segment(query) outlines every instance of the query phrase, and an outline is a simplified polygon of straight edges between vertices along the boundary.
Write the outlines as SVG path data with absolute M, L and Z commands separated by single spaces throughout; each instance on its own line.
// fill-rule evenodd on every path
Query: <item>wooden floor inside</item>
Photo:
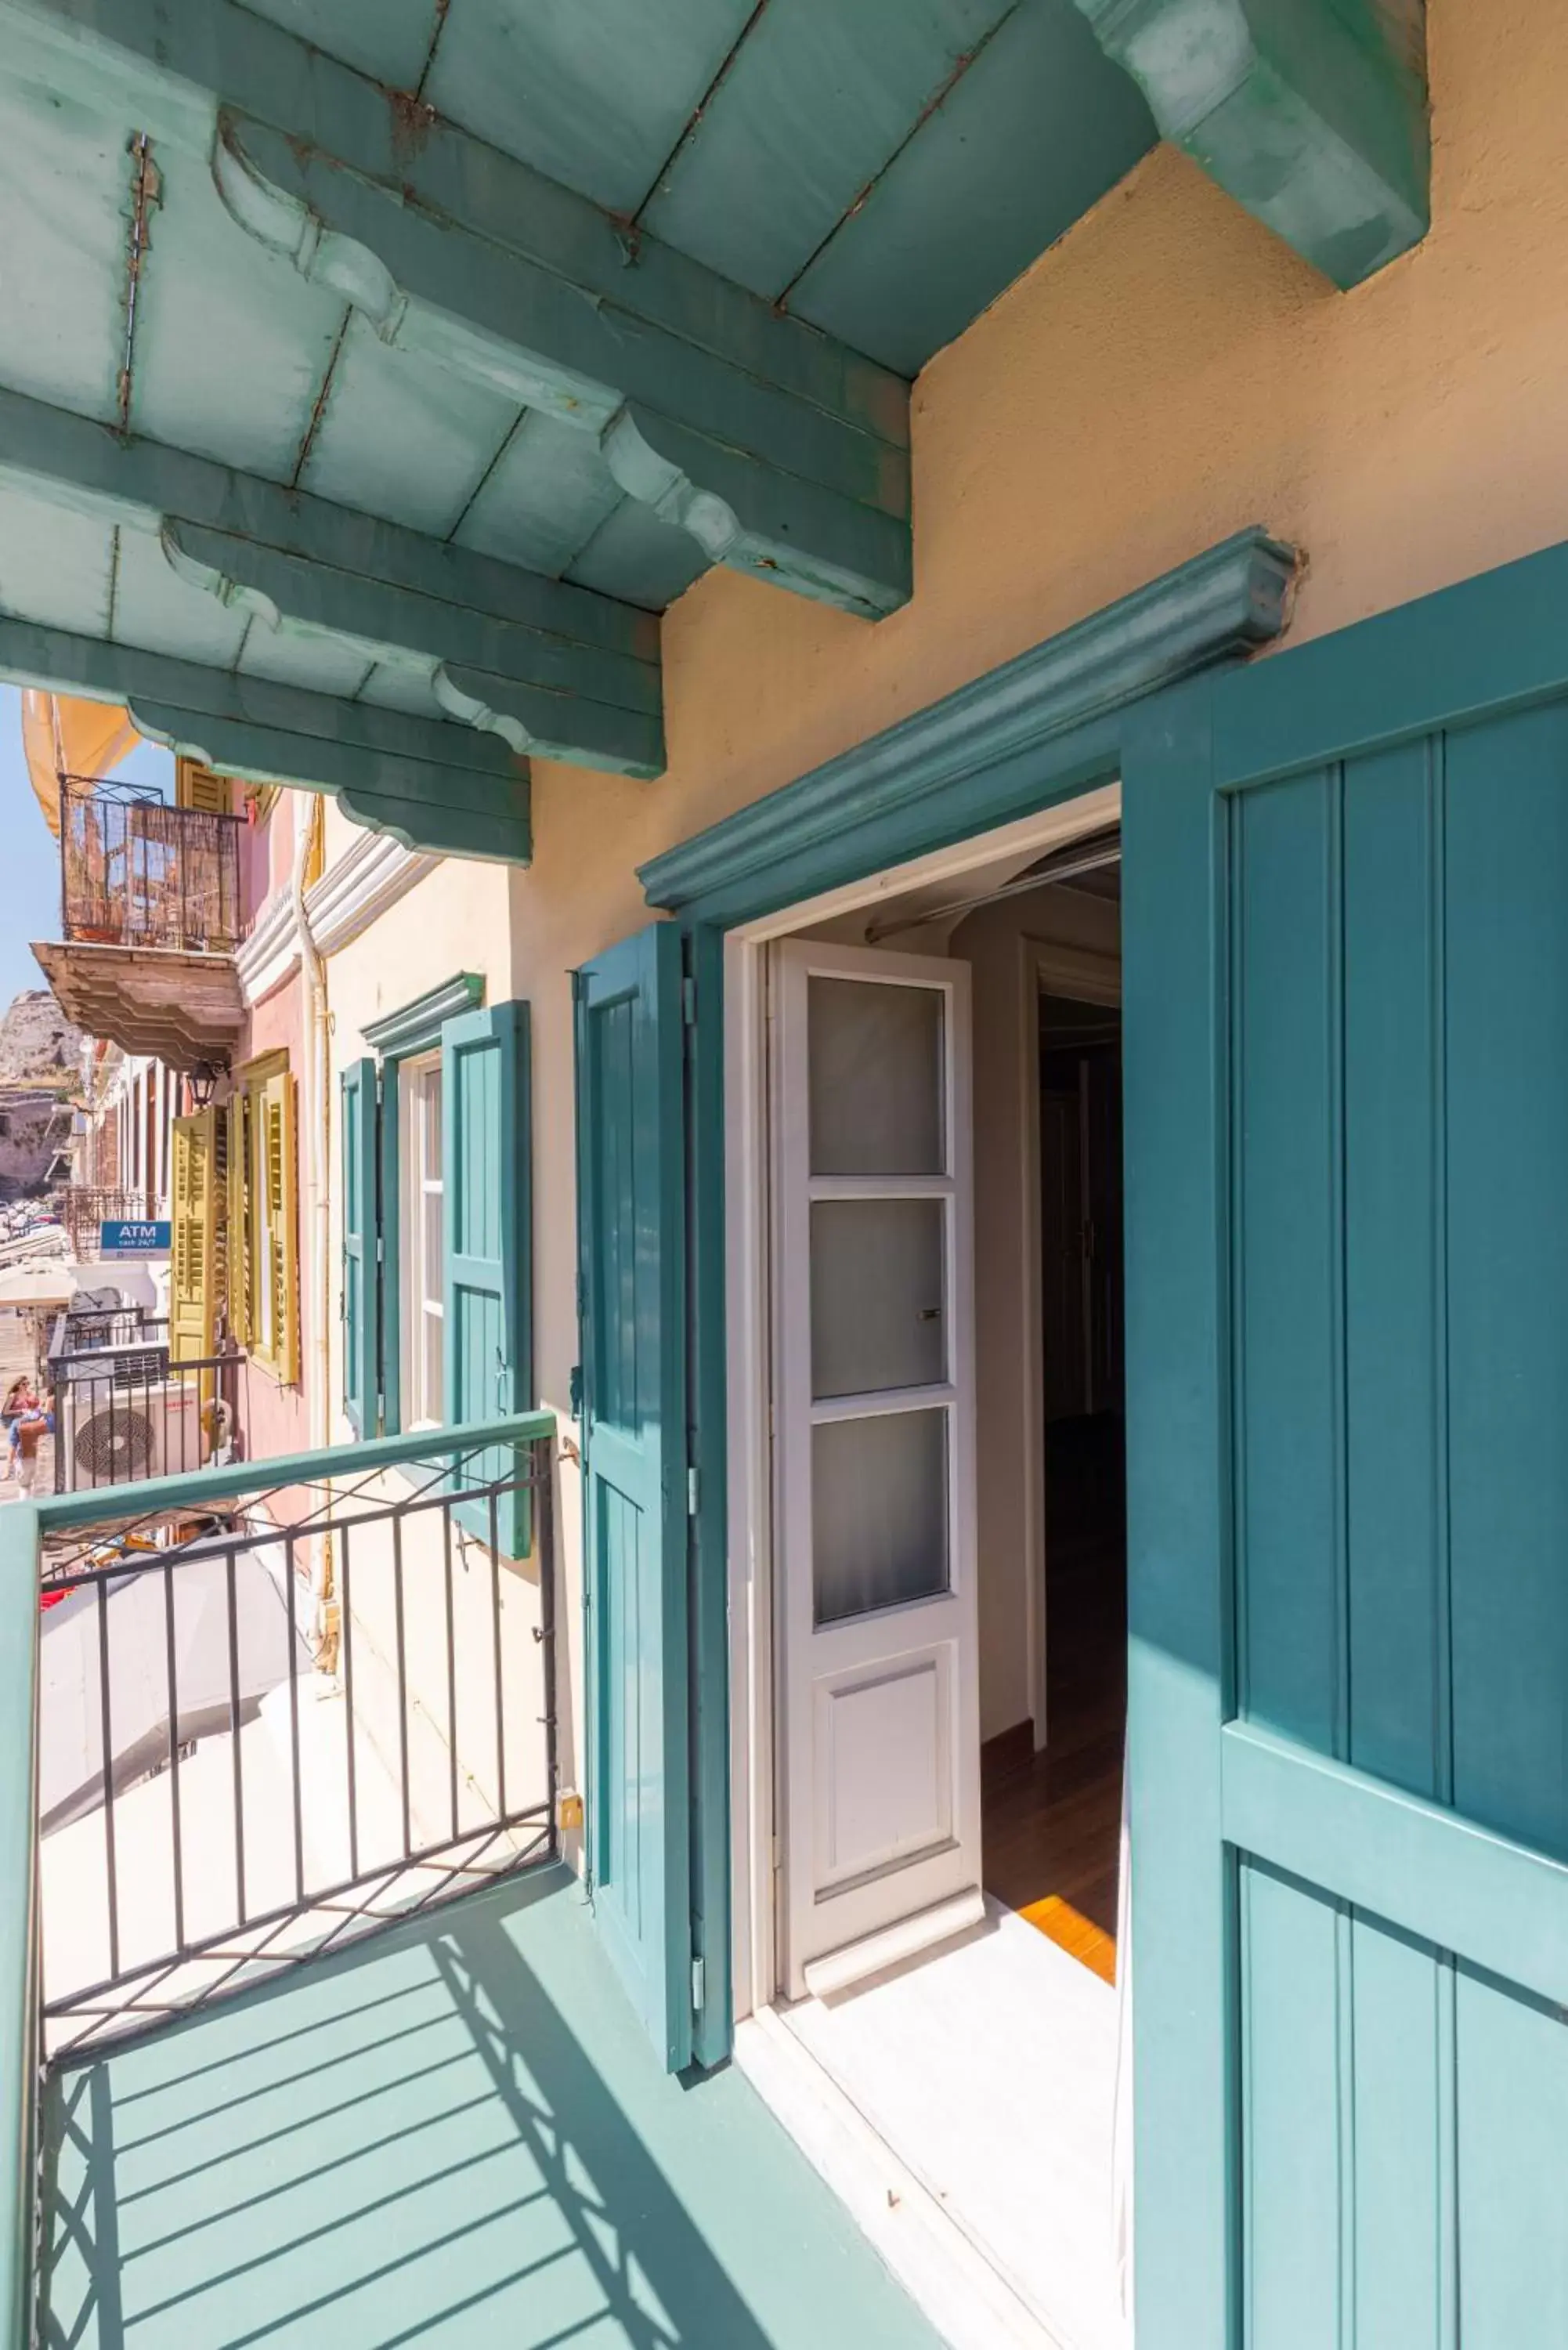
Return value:
M 1051 1431 L 1047 1472 L 1047 1747 L 1034 1755 L 1028 1724 L 991 1742 L 982 1751 L 982 1837 L 986 1889 L 1107 1982 L 1115 1981 L 1120 1807 L 1127 1706 L 1125 1489 L 1121 1422 L 1109 1419 L 1060 1424 Z

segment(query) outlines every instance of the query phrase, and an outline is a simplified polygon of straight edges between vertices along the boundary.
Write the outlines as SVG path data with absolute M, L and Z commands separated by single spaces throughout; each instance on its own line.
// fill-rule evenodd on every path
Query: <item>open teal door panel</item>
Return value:
M 1568 2229 L 1561 2178 L 1568 2117 L 1568 642 L 1561 627 L 1568 560 L 1561 550 L 1249 670 L 1197 681 L 1151 705 L 1124 764 L 1136 2173 L 1138 2350 L 1548 2345 L 1568 2340 Z
M 668 2065 L 679 2070 L 692 2055 L 692 1984 L 689 1829 L 687 1315 L 684 1066 L 681 936 L 672 926 L 658 924 L 607 951 L 576 975 L 579 1224 L 589 1726 L 588 1838 L 596 1914 L 622 1980 Z

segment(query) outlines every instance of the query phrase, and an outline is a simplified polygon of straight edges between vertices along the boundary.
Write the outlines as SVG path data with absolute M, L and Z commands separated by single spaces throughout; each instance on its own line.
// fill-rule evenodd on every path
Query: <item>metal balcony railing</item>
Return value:
M 172 1359 L 168 1320 L 133 1307 L 68 1312 L 57 1318 L 46 1367 L 53 1420 L 54 1489 L 59 1493 L 73 1493 L 178 1475 L 238 1459 L 244 1451 L 250 1363 L 238 1350 Z
M 60 844 L 63 936 L 68 941 L 219 953 L 232 951 L 240 934 L 238 818 L 174 806 L 130 786 L 68 775 L 60 784 Z
M 0 2347 L 17 2350 L 31 2337 L 41 2087 L 57 2066 L 311 1960 L 465 1892 L 557 1857 L 553 1416 L 537 1414 L 163 1479 L 136 1491 L 70 1495 L 0 1512 L 0 1879 L 15 1889 L 0 1918 Z M 508 1559 L 496 1540 L 520 1492 L 530 1496 L 530 1556 Z
M 95 1259 L 99 1253 L 102 1223 L 121 1221 L 153 1221 L 157 1206 L 151 1194 L 141 1191 L 67 1184 L 61 1197 L 60 1215 L 71 1255 L 79 1262 Z

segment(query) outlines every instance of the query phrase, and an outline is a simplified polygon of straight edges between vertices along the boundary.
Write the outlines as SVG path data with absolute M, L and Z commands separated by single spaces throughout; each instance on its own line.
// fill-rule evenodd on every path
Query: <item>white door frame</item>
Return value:
M 728 1542 L 732 1981 L 736 2021 L 773 2005 L 778 1985 L 774 1877 L 782 1858 L 774 1834 L 774 1612 L 770 1423 L 773 1345 L 770 1315 L 770 1171 L 763 948 L 769 941 L 929 883 L 944 881 L 1016 852 L 1037 854 L 1117 820 L 1122 795 L 1118 783 L 1081 794 L 1044 812 L 732 929 L 725 937 L 725 1119 Z M 1044 1657 L 1043 1524 L 1038 1644 Z

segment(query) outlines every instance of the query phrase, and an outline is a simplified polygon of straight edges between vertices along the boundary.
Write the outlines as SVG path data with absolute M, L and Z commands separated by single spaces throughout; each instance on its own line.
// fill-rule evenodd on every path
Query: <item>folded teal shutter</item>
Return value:
M 444 1211 L 444 1419 L 452 1428 L 532 1409 L 530 1259 L 531 1231 L 529 1024 L 527 1003 L 514 1001 L 456 1015 L 441 1029 Z M 524 1556 L 529 1545 L 526 1493 L 512 1492 L 501 1496 L 493 1532 L 503 1555 Z M 524 1462 L 494 1448 L 462 1467 L 456 1485 L 488 1483 L 523 1470 Z M 459 1506 L 459 1520 L 486 1544 L 492 1539 L 490 1503 L 475 1499 Z
M 378 1097 L 376 1063 L 367 1056 L 343 1071 L 340 1083 L 340 1127 L 342 1141 L 342 1237 L 343 1405 L 345 1413 L 358 1436 L 376 1435 L 378 1428 L 380 1283 L 377 1247 Z
M 673 924 L 657 924 L 600 955 L 576 976 L 578 1223 L 583 1357 L 584 1534 L 587 1620 L 588 1848 L 597 1925 L 661 2059 L 674 2072 L 692 2055 L 693 1994 L 691 1841 L 689 1590 L 686 1181 L 682 940 Z

